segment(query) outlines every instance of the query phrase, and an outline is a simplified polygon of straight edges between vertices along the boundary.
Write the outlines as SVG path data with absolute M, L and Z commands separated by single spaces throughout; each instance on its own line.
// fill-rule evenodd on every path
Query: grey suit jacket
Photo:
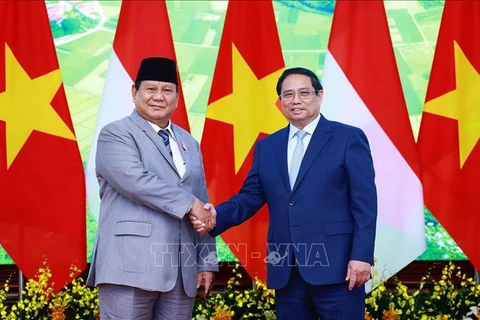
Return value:
M 218 271 L 215 240 L 210 235 L 199 236 L 191 225 L 187 213 L 195 197 L 204 202 L 208 202 L 207 192 L 202 159 L 198 143 L 188 132 L 173 124 L 171 125 L 185 161 L 186 169 L 184 176 L 180 178 L 172 159 L 161 139 L 149 123 L 134 110 L 131 115 L 104 127 L 99 135 L 96 159 L 96 172 L 100 187 L 100 195 L 101 199 L 99 223 L 87 284 L 92 286 L 104 283 L 130 286 L 153 291 L 170 291 L 176 283 L 179 269 L 181 269 L 185 291 L 192 298 L 196 293 L 196 285 L 197 273 L 201 271 Z

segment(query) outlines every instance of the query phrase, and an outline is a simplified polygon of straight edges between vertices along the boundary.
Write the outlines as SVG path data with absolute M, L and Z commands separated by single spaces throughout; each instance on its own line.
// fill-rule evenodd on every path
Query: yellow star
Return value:
M 233 125 L 234 131 L 235 169 L 237 173 L 244 161 L 260 133 L 271 134 L 287 124 L 286 120 L 276 105 L 278 97 L 275 92 L 276 83 L 283 70 L 283 68 L 261 79 L 257 78 L 238 51 L 236 47 L 232 43 L 232 70 L 233 92 L 226 96 L 209 105 L 207 109 L 206 117 L 212 119 L 228 123 Z
M 9 168 L 28 139 L 31 133 L 35 130 L 60 137 L 72 140 L 77 140 L 70 129 L 51 106 L 51 101 L 58 90 L 62 82 L 60 72 L 58 69 L 32 80 L 22 67 L 7 44 L 5 44 L 6 70 L 6 91 L 0 94 L 0 120 L 6 121 L 6 130 L 7 168 Z
M 434 114 L 450 118 L 458 121 L 460 157 L 460 169 L 464 165 L 473 149 L 477 143 L 480 136 L 480 75 L 469 61 L 458 44 L 454 40 L 455 67 L 456 83 L 456 89 L 426 103 L 424 111 Z

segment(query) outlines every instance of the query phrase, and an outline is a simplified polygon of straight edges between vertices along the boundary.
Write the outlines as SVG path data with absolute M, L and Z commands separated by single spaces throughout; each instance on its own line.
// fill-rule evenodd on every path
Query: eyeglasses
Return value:
M 299 92 L 291 90 L 292 91 L 286 91 L 280 94 L 280 99 L 285 101 L 289 101 L 293 100 L 296 94 L 297 94 L 299 98 L 303 100 L 308 99 L 315 93 L 315 95 L 318 91 L 314 89 L 313 90 L 307 89 L 301 89 Z

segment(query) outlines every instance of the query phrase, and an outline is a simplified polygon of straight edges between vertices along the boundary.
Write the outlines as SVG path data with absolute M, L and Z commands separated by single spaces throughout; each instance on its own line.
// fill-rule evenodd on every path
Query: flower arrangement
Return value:
M 72 265 L 70 276 L 72 280 L 71 284 L 55 295 L 50 279 L 52 275 L 51 271 L 46 262 L 45 262 L 35 277 L 27 281 L 25 287 L 22 291 L 23 299 L 11 305 L 6 303 L 7 295 L 9 289 L 9 281 L 6 282 L 0 290 L 0 317 L 7 320 L 26 319 L 45 320 L 43 319 L 64 320 L 71 319 L 94 320 L 99 319 L 99 311 L 98 290 L 87 287 L 82 278 L 79 278 L 80 270 Z
M 471 320 L 480 319 L 480 285 L 472 278 L 468 277 L 454 263 L 450 263 L 443 268 L 440 279 L 434 279 L 429 272 L 422 278 L 418 286 L 413 289 L 407 287 L 396 279 L 392 288 L 384 283 L 367 295 L 365 320 L 394 320 L 409 319 L 432 320 Z M 12 304 L 7 303 L 7 295 L 10 288 L 8 281 L 0 287 L 0 318 L 9 320 L 24 319 L 43 319 L 66 320 L 72 319 L 95 320 L 99 319 L 99 309 L 98 290 L 87 287 L 82 278 L 78 278 L 80 272 L 76 267 L 71 268 L 72 283 L 55 295 L 50 282 L 51 271 L 45 262 L 36 277 L 28 281 L 23 292 L 23 299 Z M 209 295 L 206 299 L 196 301 L 193 312 L 193 320 L 276 319 L 274 290 L 268 289 L 262 281 L 255 279 L 253 288 L 245 290 L 238 289 L 242 276 L 238 271 L 238 263 L 233 270 L 233 274 L 223 292 Z
M 393 288 L 383 283 L 367 295 L 365 316 L 365 320 L 398 320 L 405 319 L 438 320 L 456 319 L 469 320 L 480 319 L 480 287 L 473 279 L 466 276 L 459 268 L 451 262 L 443 268 L 440 280 L 433 278 L 429 272 L 422 278 L 420 284 L 414 289 L 410 289 L 400 281 L 395 280 Z M 238 264 L 233 271 L 233 276 L 229 281 L 224 292 L 211 296 L 203 301 L 197 301 L 194 311 L 194 319 L 199 320 L 264 319 L 275 319 L 274 291 L 266 288 L 264 283 L 256 278 L 254 288 L 242 291 L 235 289 L 241 276 L 238 272 Z M 460 285 L 454 283 L 460 281 Z
M 237 287 L 242 276 L 238 271 L 239 263 L 235 267 L 232 271 L 233 275 L 227 283 L 226 289 L 221 293 L 213 294 L 209 295 L 205 300 L 197 300 L 194 308 L 193 319 L 198 320 L 219 320 L 242 319 L 275 319 L 275 311 L 274 290 L 268 289 L 264 283 L 258 279 L 255 279 L 253 288 L 245 290 L 238 290 Z
M 386 320 L 409 319 L 434 320 L 459 319 L 480 319 L 478 308 L 480 305 L 480 285 L 476 284 L 474 279 L 466 276 L 459 267 L 450 262 L 443 268 L 440 280 L 431 278 L 430 272 L 423 276 L 418 286 L 414 290 L 409 290 L 401 281 L 395 280 L 394 288 L 389 290 L 384 283 L 380 285 L 367 296 L 366 301 L 366 320 Z M 453 280 L 457 280 L 461 285 L 455 285 Z

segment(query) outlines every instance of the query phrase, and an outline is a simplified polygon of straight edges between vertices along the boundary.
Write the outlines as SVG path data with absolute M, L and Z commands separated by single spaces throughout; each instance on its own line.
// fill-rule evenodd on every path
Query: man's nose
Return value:
M 292 101 L 292 103 L 299 103 L 301 101 L 300 96 L 298 93 L 299 92 L 294 91 L 294 95 Z
M 165 96 L 162 91 L 156 91 L 153 96 L 154 99 L 157 100 L 164 100 L 165 98 Z

